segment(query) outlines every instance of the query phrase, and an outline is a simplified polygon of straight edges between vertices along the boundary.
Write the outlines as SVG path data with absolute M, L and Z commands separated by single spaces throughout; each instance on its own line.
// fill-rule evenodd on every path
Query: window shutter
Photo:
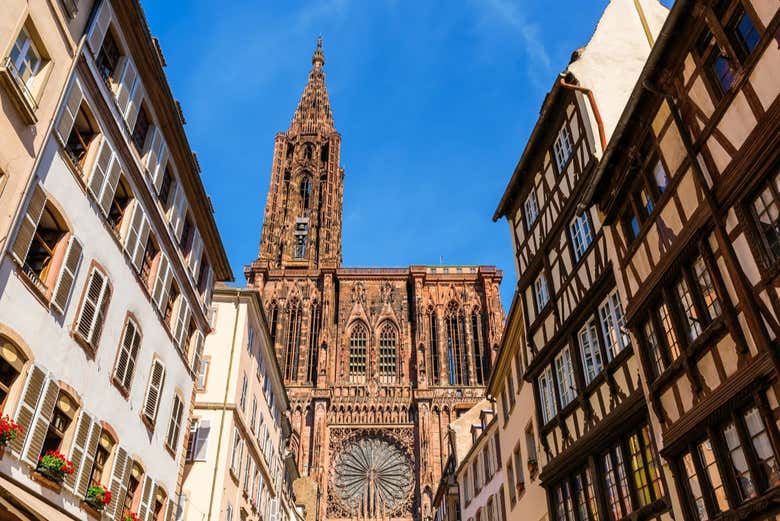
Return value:
M 167 258 L 164 254 L 160 254 L 159 265 L 157 271 L 156 278 L 153 290 L 153 299 L 157 306 L 158 310 L 162 313 L 164 313 L 168 301 L 170 288 L 171 278 L 170 264 Z
M 175 235 L 177 242 L 180 241 L 187 212 L 187 203 L 185 191 L 182 184 L 178 182 L 176 196 L 174 201 L 171 219 L 171 225 Z
M 137 515 L 140 520 L 145 521 L 149 510 L 150 501 L 153 496 L 155 485 L 153 480 L 148 475 L 145 479 L 141 496 L 141 500 L 138 508 Z
M 176 503 L 172 500 L 169 499 L 168 501 L 166 514 L 165 519 L 165 521 L 174 521 L 177 508 L 177 507 Z
M 183 403 L 177 394 L 174 399 L 166 440 L 169 448 L 176 452 L 177 450 L 177 444 L 180 431 L 183 408 Z
M 179 302 L 174 330 L 174 338 L 180 350 L 185 351 L 186 347 L 187 333 L 190 316 L 190 310 L 184 296 L 182 294 L 179 298 Z
M 200 234 L 196 229 L 194 232 L 192 246 L 188 262 L 190 269 L 196 282 L 198 278 L 198 270 L 200 267 L 201 260 L 204 244 Z
M 210 432 L 210 419 L 200 419 L 196 436 L 193 460 L 198 461 L 206 461 L 208 452 L 208 448 Z
M 88 39 L 89 46 L 95 56 L 97 56 L 104 39 L 106 33 L 108 29 L 111 18 L 111 13 L 110 6 L 108 1 L 104 1 L 101 5 L 98 13 L 93 22 Z
M 82 246 L 75 236 L 71 235 L 62 266 L 52 295 L 51 305 L 60 313 L 64 313 L 71 291 L 82 254 Z
M 143 413 L 145 417 L 151 424 L 155 423 L 160 400 L 161 391 L 164 383 L 165 371 L 164 367 L 159 360 L 155 360 L 153 363 L 145 400 Z
M 59 390 L 58 385 L 52 380 L 47 378 L 41 395 L 41 399 L 34 418 L 30 425 L 30 431 L 23 454 L 22 459 L 33 466 L 37 465 L 38 458 L 40 455 L 56 402 Z
M 200 330 L 196 330 L 193 336 L 192 347 L 193 357 L 191 366 L 193 371 L 198 375 L 200 370 L 200 365 L 202 360 L 204 341 L 204 336 Z
M 136 200 L 134 205 L 132 217 L 125 239 L 125 250 L 131 258 L 133 264 L 137 271 L 140 271 L 142 265 L 145 249 L 149 234 L 149 222 L 138 200 Z
M 116 93 L 116 101 L 120 114 L 124 117 L 127 111 L 129 103 L 135 91 L 138 78 L 137 70 L 131 58 L 127 57 L 118 89 Z
M 33 189 L 26 211 L 21 221 L 11 252 L 12 256 L 20 266 L 24 265 L 36 229 L 44 208 L 46 200 L 46 196 L 40 185 L 36 184 Z
M 109 297 L 108 282 L 107 278 L 98 270 L 93 268 L 88 283 L 87 289 L 77 323 L 76 332 L 86 341 L 94 347 L 102 329 L 104 309 Z
M 144 91 L 140 82 L 140 78 L 137 77 L 133 86 L 133 90 L 125 116 L 125 120 L 131 132 L 134 127 L 141 105 L 143 99 Z
M 159 157 L 160 148 L 163 138 L 161 130 L 156 126 L 151 128 L 152 135 L 149 139 L 149 149 L 145 161 L 146 170 L 152 178 L 157 168 Z
M 214 282 L 214 273 L 213 269 L 209 266 L 209 271 L 207 276 L 206 289 L 203 300 L 204 309 L 208 309 L 210 307 L 213 290 Z
M 91 428 L 94 421 L 86 412 L 82 411 L 80 414 L 76 424 L 76 429 L 68 458 L 72 461 L 75 472 L 66 476 L 65 481 L 66 487 L 75 493 L 77 480 L 88 444 Z
M 74 81 L 60 115 L 60 119 L 57 125 L 57 132 L 63 144 L 66 143 L 70 134 L 83 98 L 83 94 L 80 85 Z
M 88 189 L 96 201 L 100 202 L 102 190 L 106 180 L 113 156 L 113 152 L 107 140 L 104 138 L 101 142 L 100 149 L 90 178 L 88 184 Z
M 121 447 L 117 447 L 109 487 L 113 500 L 105 507 L 106 517 L 108 520 L 115 519 L 117 512 L 117 506 L 127 493 L 127 485 L 132 467 L 132 463 L 128 456 L 127 452 Z M 125 514 L 120 509 L 119 516 Z
M 99 204 L 105 216 L 108 216 L 116 190 L 120 175 L 121 169 L 117 156 L 112 153 L 112 161 L 107 173 L 107 177 L 99 200 Z
M 91 424 L 89 441 L 87 445 L 81 469 L 78 475 L 78 481 L 74 492 L 79 497 L 85 497 L 88 487 L 91 473 L 94 462 L 96 452 L 102 430 L 100 423 L 95 421 Z
M 29 431 L 46 378 L 44 372 L 37 366 L 34 365 L 30 367 L 28 377 L 16 412 L 15 421 L 22 429 L 22 435 L 16 437 L 11 444 L 11 450 L 16 454 L 20 454 L 28 435 Z
M 155 192 L 159 194 L 162 184 L 168 158 L 168 151 L 166 143 L 163 138 L 161 145 L 155 169 L 151 171 L 153 184 L 155 188 Z
M 133 321 L 128 320 L 126 324 L 115 371 L 115 378 L 126 391 L 129 391 L 134 371 L 135 361 L 140 343 L 140 335 L 136 325 Z

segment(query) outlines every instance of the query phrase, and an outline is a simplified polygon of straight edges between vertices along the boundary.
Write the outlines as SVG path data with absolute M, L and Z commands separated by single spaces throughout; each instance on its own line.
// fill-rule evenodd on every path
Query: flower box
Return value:
M 92 504 L 85 500 L 82 500 L 80 504 L 82 509 L 90 516 L 97 519 L 100 519 L 102 514 L 102 509 L 98 509 Z
M 73 474 L 75 470 L 72 462 L 59 452 L 55 451 L 48 451 L 45 455 L 40 457 L 36 468 L 36 472 L 48 479 L 58 484 L 62 483 L 67 475 Z
M 84 501 L 96 510 L 101 511 L 111 502 L 112 496 L 110 491 L 101 485 L 92 485 L 94 486 L 89 486 Z
M 50 479 L 45 475 L 36 470 L 31 473 L 31 479 L 38 483 L 42 486 L 51 490 L 57 493 L 61 492 L 62 486 L 60 482 L 54 481 Z
M 18 435 L 21 435 L 23 431 L 21 427 L 14 422 L 8 415 L 0 417 L 0 448 L 4 448 L 14 441 Z
M 135 512 L 126 511 L 122 517 L 122 521 L 141 521 L 140 519 Z

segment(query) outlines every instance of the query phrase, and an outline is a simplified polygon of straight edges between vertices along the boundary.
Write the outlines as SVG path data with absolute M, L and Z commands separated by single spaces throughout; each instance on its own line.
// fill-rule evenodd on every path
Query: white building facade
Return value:
M 145 521 L 174 519 L 177 509 L 187 437 L 187 423 L 205 336 L 210 328 L 207 317 L 214 281 L 233 279 L 183 126 L 183 119 L 165 79 L 162 55 L 148 28 L 137 0 L 97 2 L 78 49 L 70 76 L 0 262 L 0 393 L 3 412 L 19 424 L 23 432 L 7 446 L 0 464 L 0 511 L 10 512 L 10 519 L 84 519 L 90 516 L 118 520 L 130 512 Z M 73 472 L 60 480 L 41 471 L 39 456 L 55 450 L 72 462 Z M 92 486 L 103 486 L 113 497 L 101 511 L 85 501 Z

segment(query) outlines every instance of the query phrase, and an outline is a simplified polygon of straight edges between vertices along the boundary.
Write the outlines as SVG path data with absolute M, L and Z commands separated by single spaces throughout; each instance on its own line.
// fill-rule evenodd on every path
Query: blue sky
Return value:
M 442 1 L 375 0 L 265 1 L 231 0 L 229 9 L 217 9 L 211 0 L 176 2 L 149 0 L 143 2 L 153 34 L 160 39 L 173 92 L 183 105 L 191 147 L 197 152 L 204 180 L 237 281 L 243 283 L 243 266 L 256 257 L 268 184 L 275 132 L 286 130 L 306 81 L 317 35 L 323 35 L 328 88 L 336 126 L 342 136 L 342 164 L 345 169 L 343 248 L 345 266 L 403 266 L 420 264 L 490 264 L 503 269 L 502 300 L 507 311 L 516 281 L 507 222 L 492 223 L 492 215 L 532 128 L 545 94 L 575 49 L 587 43 L 607 0 L 470 0 Z

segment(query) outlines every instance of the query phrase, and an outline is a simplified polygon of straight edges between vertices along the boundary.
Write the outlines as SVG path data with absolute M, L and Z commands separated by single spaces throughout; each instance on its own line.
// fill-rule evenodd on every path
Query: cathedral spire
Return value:
M 334 127 L 328 94 L 325 82 L 325 76 L 323 69 L 325 58 L 322 48 L 322 36 L 317 39 L 317 45 L 312 57 L 312 69 L 309 75 L 309 79 L 294 115 L 289 130 L 289 134 L 311 134 L 319 132 L 328 133 L 334 131 Z

